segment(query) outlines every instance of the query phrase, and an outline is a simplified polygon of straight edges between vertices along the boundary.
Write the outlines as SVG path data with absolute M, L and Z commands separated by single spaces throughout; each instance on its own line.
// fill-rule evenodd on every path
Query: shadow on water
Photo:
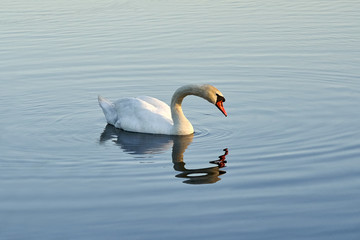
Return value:
M 159 135 L 127 132 L 108 124 L 104 130 L 100 137 L 100 144 L 110 140 L 122 148 L 124 152 L 131 154 L 136 154 L 140 155 L 145 154 L 157 154 L 165 151 L 172 146 L 172 160 L 174 169 L 180 173 L 174 176 L 181 178 L 185 178 L 184 183 L 191 184 L 205 184 L 214 183 L 220 180 L 219 176 L 227 172 L 220 169 L 226 166 L 226 155 L 228 154 L 228 150 L 224 148 L 224 154 L 220 155 L 218 160 L 209 161 L 209 163 L 215 164 L 216 166 L 205 168 L 189 169 L 185 167 L 186 163 L 184 161 L 184 153 L 187 148 L 192 142 L 194 135 L 180 136 L 175 136 Z

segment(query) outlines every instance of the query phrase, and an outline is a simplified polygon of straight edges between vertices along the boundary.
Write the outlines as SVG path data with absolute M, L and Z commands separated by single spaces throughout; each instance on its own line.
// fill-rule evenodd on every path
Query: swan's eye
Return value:
M 220 94 L 216 94 L 217 96 L 217 101 L 216 102 L 222 101 L 220 102 L 225 102 L 225 98 L 224 97 L 219 95 Z

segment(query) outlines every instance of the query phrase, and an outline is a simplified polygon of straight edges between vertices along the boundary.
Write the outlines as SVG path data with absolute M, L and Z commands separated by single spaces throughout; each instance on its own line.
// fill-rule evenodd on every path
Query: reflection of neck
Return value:
M 189 134 L 191 135 L 179 136 L 174 136 L 174 139 L 172 153 L 172 162 L 173 160 L 175 170 L 179 171 L 183 171 L 185 169 L 184 167 L 185 163 L 183 162 L 184 154 L 184 153 L 187 148 L 191 143 L 193 139 L 194 134 Z
M 177 136 L 173 138 L 173 144 L 172 159 L 174 166 L 173 166 L 175 170 L 181 172 L 175 176 L 177 177 L 187 179 L 183 183 L 194 184 L 205 184 L 214 183 L 220 180 L 219 175 L 223 174 L 226 172 L 221 170 L 219 166 L 213 167 L 204 168 L 196 169 L 187 169 L 183 160 L 184 156 L 184 153 L 186 149 L 192 141 L 193 137 L 193 133 L 192 135 L 181 136 Z

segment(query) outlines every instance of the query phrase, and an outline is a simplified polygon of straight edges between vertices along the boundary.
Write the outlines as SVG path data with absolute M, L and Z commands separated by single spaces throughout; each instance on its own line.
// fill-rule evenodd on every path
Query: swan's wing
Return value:
M 122 98 L 124 99 L 117 100 L 114 104 L 118 115 L 118 119 L 115 125 L 115 127 L 121 128 L 128 131 L 148 133 L 168 134 L 171 130 L 173 123 L 169 116 L 170 112 L 170 108 L 166 105 L 169 109 L 168 111 L 164 108 L 160 108 L 150 103 L 139 98 Z M 152 98 L 152 102 L 160 103 L 153 100 Z
M 139 96 L 137 98 L 145 102 L 154 106 L 155 108 L 154 110 L 158 113 L 171 120 L 172 120 L 170 107 L 164 102 L 158 99 L 152 97 L 146 96 Z

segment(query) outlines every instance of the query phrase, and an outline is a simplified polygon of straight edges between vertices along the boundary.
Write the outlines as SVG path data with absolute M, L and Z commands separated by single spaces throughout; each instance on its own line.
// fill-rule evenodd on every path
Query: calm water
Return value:
M 360 30 L 360 1 L 322 1 L 318 0 L 300 1 L 88 1 L 2 0 L 0 10 L 0 108 L 1 112 L 0 159 L 0 239 L 327 239 L 359 239 L 360 235 Z M 97 103 L 98 93 L 112 100 L 125 96 L 150 95 L 169 103 L 175 88 L 188 83 L 210 83 L 220 89 L 226 98 L 225 107 L 229 115 L 226 119 L 216 108 L 200 98 L 189 97 L 184 100 L 184 111 L 193 124 L 196 132 L 192 137 L 172 137 L 127 133 L 106 125 L 102 112 Z M 223 158 L 226 162 L 212 162 Z

